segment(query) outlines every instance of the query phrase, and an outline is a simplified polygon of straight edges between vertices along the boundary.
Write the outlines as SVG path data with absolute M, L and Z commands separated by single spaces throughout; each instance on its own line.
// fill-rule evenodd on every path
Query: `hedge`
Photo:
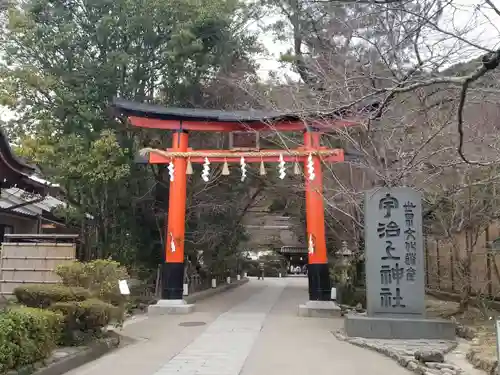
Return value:
M 101 333 L 103 328 L 110 324 L 113 319 L 118 319 L 121 315 L 119 308 L 97 299 L 91 299 L 79 302 L 75 301 L 54 303 L 50 306 L 50 310 L 63 315 L 63 330 L 61 338 L 61 343 L 68 345 L 78 344 L 87 339 L 92 338 Z
M 17 287 L 14 291 L 16 298 L 23 307 L 17 307 L 4 311 L 0 311 L 0 375 L 10 370 L 32 365 L 48 358 L 58 344 L 78 344 L 101 333 L 103 328 L 115 320 L 119 323 L 123 322 L 126 298 L 119 293 L 118 280 L 128 279 L 127 270 L 117 262 L 109 260 L 98 260 L 87 263 L 75 262 L 57 267 L 56 273 L 61 277 L 63 284 L 36 284 Z
M 104 259 L 98 259 L 93 261 L 84 263 L 77 261 L 61 265 L 56 268 L 56 274 L 60 276 L 64 285 L 72 287 L 82 287 L 91 291 L 93 297 L 116 305 L 120 305 L 124 304 L 125 300 L 124 296 L 120 293 L 118 285 L 119 280 L 123 280 L 129 278 L 126 268 L 116 261 Z
M 88 299 L 90 296 L 90 292 L 84 288 L 78 287 L 69 287 L 64 285 L 54 284 L 35 284 L 31 285 L 26 285 L 15 288 L 14 293 L 18 301 L 22 304 L 29 307 L 47 308 L 54 303 L 60 302 L 77 301 L 82 301 Z
M 35 308 L 19 307 L 0 313 L 0 373 L 4 373 L 9 370 L 33 364 L 39 361 L 42 361 L 49 357 L 57 342 L 60 336 L 60 331 L 62 324 L 62 316 L 55 312 Z

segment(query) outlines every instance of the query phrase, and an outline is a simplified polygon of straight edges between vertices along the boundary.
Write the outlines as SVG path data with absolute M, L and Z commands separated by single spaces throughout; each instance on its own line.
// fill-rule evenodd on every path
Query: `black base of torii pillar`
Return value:
M 308 281 L 309 301 L 331 301 L 331 285 L 330 274 L 328 264 L 308 264 Z

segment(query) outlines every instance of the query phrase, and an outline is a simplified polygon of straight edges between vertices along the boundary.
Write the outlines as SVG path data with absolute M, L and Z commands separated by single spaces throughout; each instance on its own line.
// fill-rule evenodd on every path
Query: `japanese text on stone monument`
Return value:
M 421 198 L 418 192 L 410 188 L 385 188 L 367 192 L 365 198 L 365 230 L 367 294 L 368 314 L 423 314 L 425 306 L 424 299 L 424 273 L 422 223 Z

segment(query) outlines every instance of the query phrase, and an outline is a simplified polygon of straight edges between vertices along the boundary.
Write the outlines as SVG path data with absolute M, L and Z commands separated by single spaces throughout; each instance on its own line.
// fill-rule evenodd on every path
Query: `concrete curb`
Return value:
M 194 293 L 184 297 L 184 299 L 188 304 L 192 304 L 202 300 L 213 296 L 226 291 L 233 289 L 242 285 L 246 284 L 249 280 L 248 278 L 243 278 L 240 280 L 232 281 L 231 284 L 224 284 L 217 287 L 209 289 Z
M 80 351 L 63 358 L 57 361 L 51 363 L 44 367 L 36 369 L 34 367 L 26 368 L 15 371 L 9 371 L 6 375 L 23 375 L 27 374 L 36 375 L 61 375 L 87 363 L 95 360 L 118 347 L 120 343 L 120 336 L 113 332 L 106 338 L 90 344 Z

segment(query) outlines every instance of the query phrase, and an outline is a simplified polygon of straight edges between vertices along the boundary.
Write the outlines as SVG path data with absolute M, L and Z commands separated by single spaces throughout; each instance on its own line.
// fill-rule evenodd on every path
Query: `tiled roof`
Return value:
M 19 188 L 13 187 L 11 188 L 1 189 L 0 202 L 0 208 L 6 209 L 25 202 L 34 201 L 32 203 L 12 209 L 12 211 L 29 216 L 36 216 L 41 215 L 45 212 L 50 212 L 60 206 L 66 207 L 67 203 L 47 194 L 42 200 L 42 196 L 34 194 L 31 194 Z M 92 215 L 86 214 L 88 219 L 93 219 Z
M 172 108 L 120 99 L 115 99 L 112 105 L 119 113 L 125 115 L 160 119 L 165 120 L 180 120 L 203 121 L 230 122 L 240 122 L 245 123 L 289 121 L 299 121 L 305 118 L 344 118 L 352 114 L 342 111 L 316 112 L 289 112 L 273 111 L 255 110 L 255 109 L 231 111 L 209 109 L 187 108 Z

